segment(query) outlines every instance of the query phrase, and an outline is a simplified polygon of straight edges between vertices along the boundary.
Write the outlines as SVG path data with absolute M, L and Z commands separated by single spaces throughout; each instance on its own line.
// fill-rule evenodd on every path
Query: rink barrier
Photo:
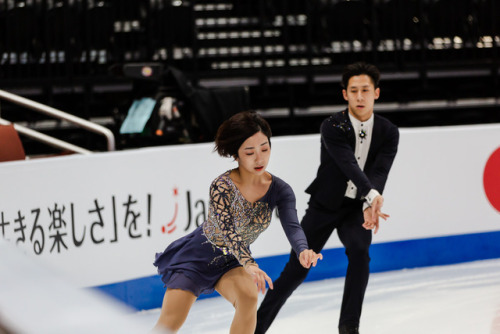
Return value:
M 138 309 L 148 309 L 160 306 L 164 289 L 153 265 L 155 253 L 163 251 L 170 243 L 197 228 L 207 218 L 209 186 L 215 177 L 237 165 L 232 159 L 221 159 L 213 150 L 213 142 L 147 148 L 123 151 L 6 162 L 0 163 L 0 238 L 14 243 L 24 252 L 69 277 L 76 286 L 84 288 L 96 287 Z M 462 262 L 499 257 L 500 207 L 500 124 L 484 125 L 401 129 L 399 149 L 384 190 L 384 211 L 391 216 L 372 240 L 372 272 Z M 320 155 L 319 134 L 273 138 L 273 155 L 267 170 L 289 183 L 295 193 L 298 219 L 304 216 L 309 197 L 304 191 L 316 175 Z M 269 228 L 251 245 L 252 254 L 272 277 L 276 277 L 286 261 L 290 246 L 275 211 Z M 339 239 L 335 232 L 325 245 L 325 261 L 311 272 L 309 280 L 343 276 L 345 271 L 345 256 Z
M 372 245 L 370 251 L 371 261 L 370 268 L 372 273 L 413 268 L 444 265 L 481 260 L 500 258 L 500 232 L 469 234 L 382 243 Z M 95 287 L 98 289 L 138 310 L 143 310 L 161 307 L 162 300 L 165 290 L 164 284 L 158 275 Z M 347 261 L 343 248 L 323 249 L 324 259 L 314 268 L 310 271 L 306 281 L 314 281 L 345 276 Z M 273 280 L 278 277 L 289 258 L 289 254 L 257 258 L 256 260 L 259 265 Z M 200 296 L 200 299 L 219 296 L 218 292 Z

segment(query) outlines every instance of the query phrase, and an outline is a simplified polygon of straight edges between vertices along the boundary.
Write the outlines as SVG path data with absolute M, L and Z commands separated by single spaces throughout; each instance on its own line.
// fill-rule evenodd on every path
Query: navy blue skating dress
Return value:
M 171 243 L 164 252 L 156 254 L 156 259 L 154 263 L 167 288 L 177 288 L 190 291 L 198 296 L 202 293 L 212 293 L 217 282 L 227 271 L 236 267 L 255 262 L 251 254 L 249 247 L 270 224 L 273 210 L 277 208 L 282 226 L 289 241 L 296 254 L 300 254 L 303 250 L 308 249 L 306 238 L 297 217 L 295 196 L 291 187 L 281 179 L 273 175 L 271 184 L 267 192 L 263 197 L 253 204 L 245 199 L 229 176 L 231 171 L 227 171 L 215 179 L 210 186 L 210 198 L 208 218 L 204 223 L 191 233 Z

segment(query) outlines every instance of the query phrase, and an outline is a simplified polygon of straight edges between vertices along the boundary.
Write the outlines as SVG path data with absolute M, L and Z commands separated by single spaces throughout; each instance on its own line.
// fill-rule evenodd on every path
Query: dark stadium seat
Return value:
M 478 33 L 481 37 L 486 36 L 492 37 L 495 36 L 500 36 L 500 1 L 496 0 L 478 0 L 477 5 L 477 9 Z
M 365 44 L 371 39 L 370 28 L 370 19 L 368 7 L 365 1 L 361 0 L 344 0 L 333 3 L 326 14 L 328 25 L 328 30 L 330 35 L 331 41 L 359 41 Z
M 422 0 L 382 0 L 377 7 L 378 37 L 381 44 L 380 58 L 386 61 L 394 61 L 397 67 L 402 70 L 406 68 L 411 64 L 415 64 L 421 62 L 431 37 L 429 33 L 429 25 Z
M 473 9 L 473 0 L 464 0 L 460 1 L 452 0 L 432 0 L 429 5 L 429 19 L 431 32 L 434 37 L 441 38 L 448 38 L 452 40 L 456 37 L 462 38 L 462 44 L 474 42 L 474 33 L 477 24 Z

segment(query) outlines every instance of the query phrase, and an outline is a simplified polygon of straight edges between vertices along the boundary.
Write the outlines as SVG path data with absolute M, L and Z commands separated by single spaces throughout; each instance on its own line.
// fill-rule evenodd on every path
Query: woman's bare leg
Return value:
M 186 319 L 190 309 L 197 298 L 192 292 L 179 289 L 167 289 L 164 296 L 161 312 L 157 323 L 154 329 L 164 330 L 166 329 L 174 333 L 179 330 Z
M 226 273 L 218 282 L 216 286 L 216 290 L 235 307 L 235 314 L 231 325 L 230 334 L 253 334 L 256 326 L 256 315 L 258 299 L 258 292 L 257 287 L 250 275 L 241 267 L 237 267 Z

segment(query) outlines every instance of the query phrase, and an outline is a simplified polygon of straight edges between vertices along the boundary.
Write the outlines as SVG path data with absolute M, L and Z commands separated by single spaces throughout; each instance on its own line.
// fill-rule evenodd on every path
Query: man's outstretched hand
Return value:
M 374 230 L 375 235 L 379 228 L 379 218 L 386 220 L 391 216 L 382 212 L 381 211 L 383 205 L 384 199 L 380 194 L 372 201 L 372 205 L 364 210 L 364 220 L 363 227 L 368 230 Z

